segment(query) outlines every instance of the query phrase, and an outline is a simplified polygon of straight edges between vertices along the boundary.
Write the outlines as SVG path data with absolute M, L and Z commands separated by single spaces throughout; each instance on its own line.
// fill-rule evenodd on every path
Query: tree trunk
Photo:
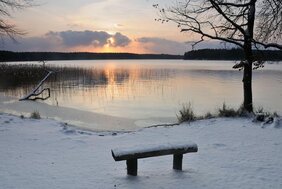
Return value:
M 245 110 L 249 111 L 247 112 L 252 112 L 253 110 L 252 93 L 252 64 L 247 63 L 249 64 L 247 65 L 245 65 L 244 68 L 243 84 L 244 98 L 243 106 Z
M 252 47 L 250 42 L 246 40 L 245 44 L 244 53 L 245 53 L 246 63 L 244 64 L 243 83 L 244 99 L 243 106 L 244 110 L 248 111 L 249 112 L 253 112 L 253 108 L 252 93 L 252 64 L 253 60 Z
M 244 65 L 243 84 L 244 98 L 243 106 L 244 110 L 248 111 L 249 112 L 253 112 L 252 90 L 252 69 L 253 59 L 252 42 L 254 30 L 255 15 L 256 9 L 256 4 L 257 0 L 251 0 L 248 13 L 248 17 L 247 28 L 245 32 L 244 39 L 244 45 L 245 61 L 246 61 Z

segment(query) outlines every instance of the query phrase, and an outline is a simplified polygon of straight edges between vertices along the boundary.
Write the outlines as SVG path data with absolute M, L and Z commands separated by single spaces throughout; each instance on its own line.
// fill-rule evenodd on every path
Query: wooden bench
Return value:
M 128 175 L 137 176 L 137 160 L 141 158 L 145 158 L 158 156 L 169 155 L 173 155 L 173 169 L 180 170 L 182 170 L 182 164 L 183 154 L 187 153 L 196 152 L 198 151 L 198 146 L 194 143 L 167 143 L 169 144 L 156 145 L 152 145 L 138 146 L 125 149 L 121 149 L 121 148 L 111 150 L 112 154 L 113 157 L 115 161 L 121 161 L 126 160 L 127 168 L 127 173 Z

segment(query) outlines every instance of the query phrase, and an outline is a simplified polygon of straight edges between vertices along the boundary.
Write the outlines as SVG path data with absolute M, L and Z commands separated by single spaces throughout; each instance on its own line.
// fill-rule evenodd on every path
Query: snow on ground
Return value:
M 276 128 L 272 125 L 263 129 L 259 123 L 254 123 L 249 119 L 227 119 L 227 118 L 204 120 L 172 127 L 163 127 L 143 129 L 135 132 L 114 134 L 105 132 L 90 132 L 71 127 L 55 121 L 44 119 L 39 120 L 25 119 L 5 114 L 0 114 L 0 188 L 7 189 L 17 188 L 26 189 L 48 189 L 52 188 L 61 189 L 78 189 L 99 188 L 103 189 L 118 188 L 176 188 L 180 189 L 185 188 L 207 188 L 222 189 L 231 188 L 282 189 L 281 175 L 282 171 L 282 129 Z M 159 144 L 177 141 L 192 141 L 198 144 L 199 149 L 198 153 L 185 154 L 183 161 L 183 171 L 176 171 L 172 169 L 172 156 L 165 156 L 143 159 L 139 160 L 138 177 L 126 176 L 126 165 L 124 161 L 116 162 L 112 159 L 111 149 L 144 144 Z

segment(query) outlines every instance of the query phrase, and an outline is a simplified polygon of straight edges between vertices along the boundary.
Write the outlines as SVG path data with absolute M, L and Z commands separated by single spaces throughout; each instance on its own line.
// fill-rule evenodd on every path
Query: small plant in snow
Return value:
M 35 111 L 31 113 L 30 118 L 35 119 L 41 119 L 41 117 L 38 111 Z
M 183 104 L 182 108 L 179 112 L 179 115 L 177 115 L 177 120 L 178 118 L 179 123 L 186 122 L 188 122 L 196 120 L 196 117 L 193 111 L 191 103 L 187 103 L 189 104 Z
M 219 108 L 218 112 L 219 112 L 218 116 L 221 117 L 234 117 L 239 116 L 239 112 L 235 110 L 232 108 L 227 107 L 225 103 L 224 102 L 222 108 Z
M 209 119 L 214 118 L 217 117 L 209 112 L 207 112 L 204 117 L 204 119 Z
M 280 118 L 280 116 L 276 113 L 278 112 L 271 113 L 267 111 L 264 110 L 263 107 L 259 107 L 255 112 L 255 117 L 253 121 L 254 122 L 263 122 L 263 129 L 267 124 L 271 124 L 276 121 L 274 120 L 279 120 Z

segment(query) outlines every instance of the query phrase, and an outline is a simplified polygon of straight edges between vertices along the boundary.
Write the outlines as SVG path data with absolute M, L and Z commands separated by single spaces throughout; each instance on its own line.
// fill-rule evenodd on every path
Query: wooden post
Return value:
M 128 175 L 137 176 L 137 172 L 138 164 L 137 159 L 128 159 L 130 160 L 126 160 L 127 168 L 127 173 Z
M 173 157 L 173 169 L 180 170 L 182 170 L 182 164 L 183 154 L 174 154 Z

